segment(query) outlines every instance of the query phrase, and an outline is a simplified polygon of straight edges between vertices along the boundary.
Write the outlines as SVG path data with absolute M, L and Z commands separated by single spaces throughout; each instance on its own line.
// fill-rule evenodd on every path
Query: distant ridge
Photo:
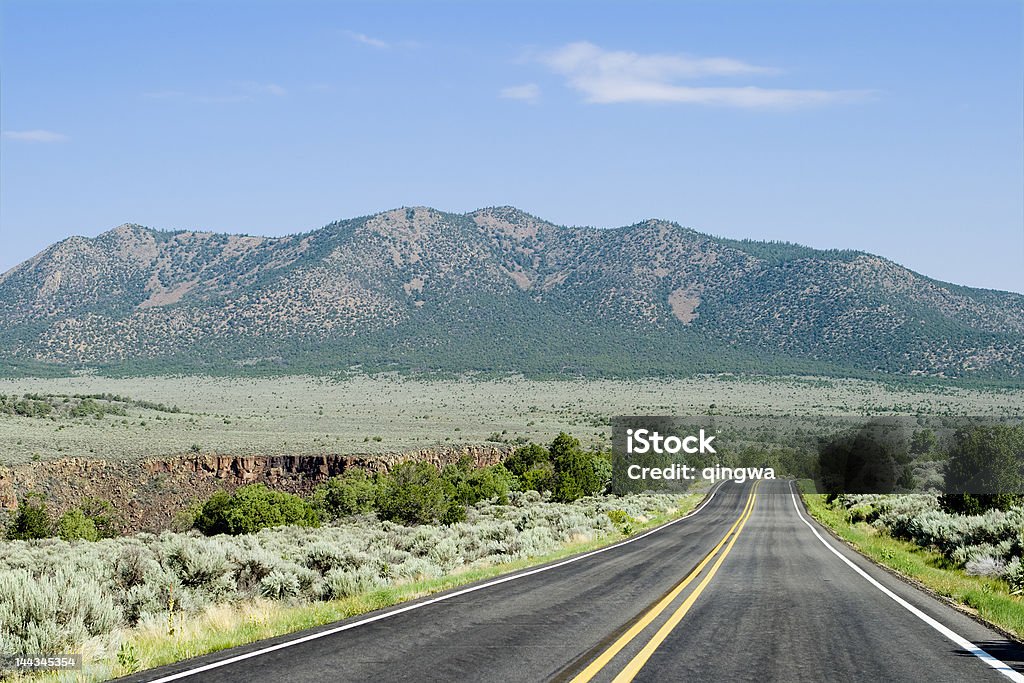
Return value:
M 158 231 L 127 223 L 92 239 L 71 236 L 0 276 L 0 365 L 4 370 L 91 367 L 120 372 L 327 372 L 347 369 L 458 372 L 469 371 L 606 376 L 681 375 L 704 372 L 799 372 L 854 376 L 869 374 L 994 379 L 1020 379 L 1024 365 L 1024 295 L 951 285 L 926 278 L 881 257 L 857 251 L 820 251 L 798 245 L 715 238 L 660 219 L 614 229 L 560 227 L 511 207 L 492 207 L 462 215 L 416 206 L 338 222 L 305 234 L 272 238 L 185 231 Z

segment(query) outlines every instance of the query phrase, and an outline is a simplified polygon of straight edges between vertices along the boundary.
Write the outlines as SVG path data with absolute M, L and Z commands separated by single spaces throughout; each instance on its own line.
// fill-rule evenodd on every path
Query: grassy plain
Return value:
M 713 412 L 728 414 L 801 415 L 827 414 L 850 415 L 922 414 L 939 415 L 1019 415 L 1024 413 L 1024 391 L 1009 389 L 974 389 L 949 386 L 890 385 L 869 381 L 814 378 L 744 377 L 725 375 L 680 379 L 539 381 L 522 378 L 429 380 L 380 375 L 337 379 L 301 376 L 272 378 L 148 377 L 114 378 L 95 376 L 0 379 L 0 394 L 72 395 L 109 393 L 179 408 L 175 413 L 130 405 L 126 415 L 28 417 L 0 414 L 0 465 L 11 465 L 69 456 L 122 460 L 180 455 L 191 452 L 250 455 L 398 452 L 456 443 L 483 443 L 491 437 L 549 442 L 559 431 L 568 431 L 588 445 L 604 443 L 610 436 L 609 419 L 617 415 L 642 414 L 698 415 Z

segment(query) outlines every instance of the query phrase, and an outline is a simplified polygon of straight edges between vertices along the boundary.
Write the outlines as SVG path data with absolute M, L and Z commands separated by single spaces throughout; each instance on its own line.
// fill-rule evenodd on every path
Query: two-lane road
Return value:
M 830 537 L 803 512 L 787 481 L 766 481 L 757 485 L 725 483 L 691 516 L 616 546 L 307 632 L 227 651 L 132 676 L 131 681 L 193 680 L 256 683 L 266 681 L 609 681 L 721 680 L 836 681 L 1024 681 L 1024 648 L 871 565 Z
M 760 488 L 757 507 L 729 558 L 681 623 L 650 658 L 636 676 L 636 681 L 693 680 L 828 681 L 954 681 L 1011 680 L 954 642 L 837 557 L 843 555 L 881 585 L 919 611 L 1016 666 L 1024 672 L 1024 649 L 871 565 L 820 529 L 817 537 L 809 526 L 817 527 L 791 494 L 779 493 L 782 482 L 764 482 Z

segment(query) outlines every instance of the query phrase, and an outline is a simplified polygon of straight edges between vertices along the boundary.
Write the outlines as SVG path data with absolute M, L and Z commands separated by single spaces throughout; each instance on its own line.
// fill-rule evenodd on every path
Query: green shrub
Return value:
M 86 516 L 80 508 L 71 508 L 58 521 L 56 527 L 57 536 L 66 541 L 82 540 L 93 541 L 98 540 L 99 535 L 94 521 Z
M 1024 495 L 1015 493 L 1007 494 L 962 494 L 953 493 L 940 496 L 940 504 L 945 511 L 956 514 L 967 515 L 979 515 L 991 510 L 1007 510 L 1012 507 L 1024 504 Z
M 86 496 L 82 501 L 79 507 L 87 518 L 92 521 L 97 531 L 98 538 L 113 538 L 119 535 L 120 523 L 110 501 Z
M 620 509 L 615 509 L 605 512 L 615 526 L 621 526 L 627 523 L 630 519 L 629 515 L 624 511 Z
M 441 477 L 452 486 L 454 501 L 461 505 L 472 505 L 482 500 L 496 499 L 499 504 L 507 504 L 510 484 L 514 479 L 512 474 L 502 465 L 478 468 L 474 466 L 473 459 L 464 455 L 457 463 L 446 466 L 442 472 Z
M 498 499 L 499 504 L 508 504 L 508 494 L 521 488 L 521 483 L 518 477 L 513 474 L 502 464 L 499 464 L 486 468 L 491 478 L 492 476 L 499 491 Z M 493 495 L 488 498 L 494 497 Z
M 184 587 L 209 589 L 229 573 L 230 569 L 223 547 L 216 540 L 188 537 L 168 536 L 171 540 L 165 545 L 166 559 L 165 565 L 171 569 Z
M 204 503 L 194 523 L 194 527 L 206 535 L 225 534 L 235 535 L 255 532 L 265 528 L 289 525 L 319 527 L 319 516 L 310 503 L 297 496 L 283 492 L 270 490 L 263 483 L 240 487 L 233 495 L 222 491 L 216 493 Z
M 27 398 L 14 403 L 13 412 L 18 415 L 28 417 L 44 417 L 48 415 L 52 412 L 53 406 L 48 402 L 44 400 L 34 400 Z
M 312 503 L 326 518 L 333 519 L 358 514 L 365 514 L 373 511 L 378 488 L 375 478 L 360 469 L 350 469 L 340 476 L 331 478 L 315 490 L 312 497 Z
M 343 569 L 333 570 L 325 577 L 330 597 L 337 599 L 354 596 L 374 590 L 383 586 L 387 583 L 371 568 L 366 567 L 358 569 L 348 570 Z
M 872 506 L 868 505 L 862 505 L 850 508 L 847 510 L 847 514 L 851 522 L 851 523 L 864 522 L 869 522 L 873 521 L 877 514 Z
M 408 461 L 395 466 L 381 484 L 378 495 L 376 507 L 381 518 L 411 524 L 424 524 L 435 522 L 450 524 L 464 517 L 466 509 L 455 500 L 455 489 L 451 482 L 442 478 L 436 468 L 429 463 Z
M 74 571 L 61 568 L 51 573 L 36 576 L 23 569 L 0 571 L 0 617 L 5 655 L 52 655 L 70 651 L 90 637 L 107 633 L 121 624 L 121 612 L 115 605 L 113 597 L 96 578 Z
M 53 535 L 52 525 L 48 513 L 44 495 L 36 492 L 29 492 L 19 503 L 16 511 L 7 529 L 7 540 L 29 540 L 49 537 Z
M 141 666 L 137 649 L 131 642 L 126 641 L 121 644 L 116 656 L 116 660 L 125 673 L 133 673 L 139 670 Z
M 554 499 L 561 502 L 571 502 L 583 497 L 603 492 L 611 477 L 612 467 L 610 460 L 604 454 L 592 451 L 584 451 L 576 439 L 563 432 L 558 435 L 548 448 L 533 443 L 517 449 L 504 463 L 507 472 L 515 477 L 509 490 L 523 489 L 541 492 L 550 491 Z M 517 481 L 521 486 L 514 486 Z
M 275 599 L 281 599 L 298 596 L 300 592 L 300 584 L 299 579 L 295 574 L 278 570 L 274 570 L 263 579 L 260 583 L 260 591 L 263 596 Z

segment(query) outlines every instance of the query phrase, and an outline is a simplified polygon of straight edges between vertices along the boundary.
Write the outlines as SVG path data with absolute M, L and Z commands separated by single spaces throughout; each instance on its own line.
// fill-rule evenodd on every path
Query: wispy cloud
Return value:
M 3 131 L 2 136 L 8 139 L 26 142 L 39 143 L 55 143 L 64 142 L 69 139 L 66 135 L 51 131 L 39 129 L 34 130 L 12 131 L 14 130 Z
M 387 49 L 391 47 L 391 43 L 377 38 L 372 37 L 362 33 L 347 30 L 343 33 L 356 42 L 379 49 Z
M 187 97 L 186 92 L 175 90 L 160 90 L 158 91 L 152 91 L 143 93 L 143 96 L 149 99 L 178 99 Z
M 634 52 L 605 50 L 594 44 L 584 41 L 569 44 L 547 54 L 541 59 L 555 70 L 564 74 L 573 75 L 584 73 L 609 77 L 662 81 L 674 78 L 693 78 L 697 77 L 776 74 L 781 71 L 775 68 L 752 65 L 739 60 L 724 57 L 702 58 L 676 54 L 639 54 Z
M 196 95 L 186 96 L 186 99 L 195 102 L 205 104 L 226 104 L 252 101 L 256 98 L 252 95 L 246 94 L 213 94 L 211 95 Z
M 575 42 L 538 56 L 537 60 L 564 78 L 569 86 L 582 94 L 586 102 L 602 104 L 634 102 L 662 102 L 728 106 L 746 108 L 790 108 L 862 99 L 869 94 L 865 91 L 769 88 L 750 85 L 738 86 L 689 85 L 678 82 L 693 79 L 771 76 L 782 73 L 780 69 L 752 64 L 740 60 L 724 57 L 704 58 L 678 54 L 640 54 L 635 52 L 606 50 L 589 42 Z
M 539 100 L 541 93 L 539 86 L 533 83 L 520 85 L 504 87 L 499 92 L 499 97 L 507 99 L 519 100 L 534 103 Z
M 237 82 L 236 87 L 254 96 L 263 95 L 270 95 L 276 97 L 281 97 L 287 95 L 287 90 L 283 87 L 275 83 L 266 83 L 247 81 L 238 83 Z
M 144 98 L 162 100 L 179 100 L 210 104 L 218 104 L 251 101 L 261 97 L 285 97 L 288 93 L 287 89 L 275 83 L 250 81 L 240 81 L 226 85 L 223 92 L 213 93 L 196 93 L 179 90 L 160 90 L 143 93 Z

